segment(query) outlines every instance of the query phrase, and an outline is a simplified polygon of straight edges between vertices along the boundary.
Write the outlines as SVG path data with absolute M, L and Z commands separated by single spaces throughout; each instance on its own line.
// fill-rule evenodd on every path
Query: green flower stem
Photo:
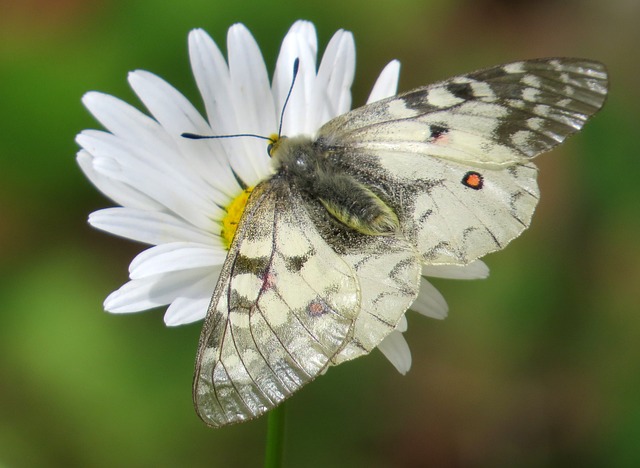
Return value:
M 280 468 L 282 465 L 284 439 L 285 417 L 285 403 L 281 403 L 281 404 L 269 412 L 268 417 L 267 439 L 265 459 L 265 468 Z

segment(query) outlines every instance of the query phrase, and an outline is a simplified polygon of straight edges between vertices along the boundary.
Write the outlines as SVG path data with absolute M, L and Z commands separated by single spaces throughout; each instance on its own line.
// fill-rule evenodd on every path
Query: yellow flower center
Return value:
M 238 225 L 243 214 L 249 197 L 254 187 L 247 188 L 235 198 L 232 201 L 226 208 L 227 213 L 222 220 L 221 236 L 223 240 L 226 249 L 229 250 L 237 229 Z

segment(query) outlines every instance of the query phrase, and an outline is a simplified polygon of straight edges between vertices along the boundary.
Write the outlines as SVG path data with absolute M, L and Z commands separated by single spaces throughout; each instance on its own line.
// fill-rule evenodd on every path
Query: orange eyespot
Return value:
M 462 179 L 462 184 L 472 189 L 476 190 L 480 190 L 483 186 L 483 176 L 479 173 L 474 171 L 470 171 L 465 174 Z

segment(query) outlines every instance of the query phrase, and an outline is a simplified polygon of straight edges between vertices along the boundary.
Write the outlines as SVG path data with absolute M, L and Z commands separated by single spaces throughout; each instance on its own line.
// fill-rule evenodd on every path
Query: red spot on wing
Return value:
M 308 314 L 312 317 L 318 317 L 323 315 L 330 310 L 327 304 L 323 300 L 317 299 L 308 304 L 307 309 Z
M 276 279 L 275 275 L 269 272 L 268 272 L 263 275 L 262 281 L 263 279 L 263 283 L 261 289 L 262 292 L 271 289 L 275 286 L 275 279 Z
M 445 133 L 444 133 L 435 137 L 432 141 L 434 143 L 440 145 L 445 145 L 449 143 L 449 135 Z
M 481 189 L 483 186 L 483 178 L 481 174 L 477 172 L 473 171 L 469 171 L 463 176 L 462 180 L 462 184 L 472 189 L 477 190 Z

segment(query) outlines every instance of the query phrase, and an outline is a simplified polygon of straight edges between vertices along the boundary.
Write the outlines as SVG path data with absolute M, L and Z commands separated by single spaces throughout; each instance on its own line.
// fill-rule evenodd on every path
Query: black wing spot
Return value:
M 443 125 L 434 124 L 436 125 L 430 125 L 430 139 L 432 140 L 436 140 L 449 132 L 449 128 Z
M 401 97 L 404 102 L 405 106 L 410 109 L 417 110 L 421 110 L 424 106 L 425 102 L 424 101 L 425 93 L 422 91 L 416 91 L 412 92 L 408 92 Z
M 286 267 L 289 272 L 296 273 L 300 271 L 308 260 L 310 255 L 303 255 L 301 256 L 297 256 L 285 257 L 284 259 Z
M 469 100 L 474 98 L 475 94 L 472 87 L 470 83 L 448 83 L 447 86 L 447 90 L 452 93 L 456 97 L 465 100 Z
M 463 177 L 461 182 L 465 186 L 475 190 L 479 190 L 483 188 L 483 184 L 484 182 L 483 177 L 480 173 L 473 171 L 468 171 Z
M 513 73 L 508 72 L 501 66 L 482 70 L 480 70 L 468 74 L 469 77 L 478 81 L 487 81 L 498 80 L 508 75 L 510 75 Z
M 249 273 L 259 277 L 262 277 L 268 269 L 270 265 L 270 260 L 267 256 L 261 257 L 250 257 L 240 254 L 238 254 L 235 260 L 233 268 L 234 268 L 234 274 L 240 274 Z

